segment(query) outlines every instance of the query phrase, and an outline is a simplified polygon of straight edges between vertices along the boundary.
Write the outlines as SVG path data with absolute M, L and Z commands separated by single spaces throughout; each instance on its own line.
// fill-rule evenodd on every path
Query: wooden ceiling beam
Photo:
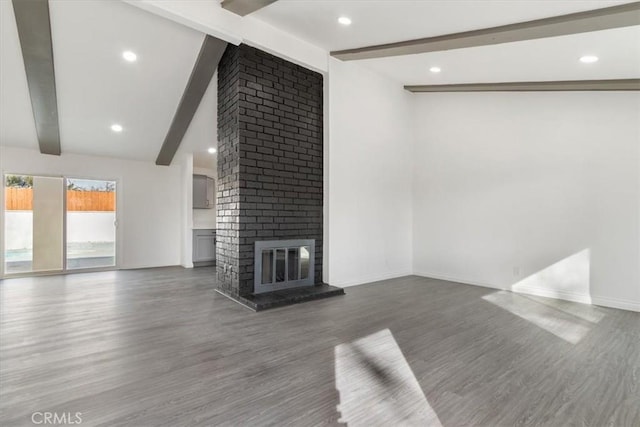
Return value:
M 245 16 L 269 5 L 273 3 L 278 0 L 223 0 L 222 4 L 222 8 L 223 8 L 241 16 Z
M 587 80 L 565 81 L 547 81 L 525 82 L 490 83 L 454 84 L 432 85 L 409 85 L 403 87 L 407 90 L 414 93 L 441 92 L 513 92 L 536 91 L 640 91 L 640 79 L 618 79 L 616 80 Z
M 333 57 L 343 60 L 357 60 L 399 56 L 482 46 L 560 36 L 612 29 L 636 25 L 640 25 L 640 1 L 617 6 L 518 23 L 483 29 L 392 43 L 330 52 Z
M 226 42 L 211 36 L 206 35 L 197 59 L 165 139 L 156 160 L 156 165 L 170 165 L 195 114 L 214 74 L 227 46 Z
M 42 154 L 61 155 L 61 150 L 58 110 L 54 66 L 49 7 L 48 0 L 13 0 L 13 6 L 24 64 L 40 151 Z

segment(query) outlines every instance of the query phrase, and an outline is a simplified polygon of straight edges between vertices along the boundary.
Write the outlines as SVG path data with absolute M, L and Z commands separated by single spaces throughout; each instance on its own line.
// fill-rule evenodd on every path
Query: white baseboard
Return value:
M 631 311 L 640 312 L 640 302 L 636 302 L 632 301 L 608 297 L 592 296 L 592 304 L 602 306 L 614 308 Z
M 422 272 L 414 272 L 413 274 L 421 277 L 447 281 L 464 284 L 494 289 L 505 290 L 510 290 L 507 288 L 501 287 L 497 285 L 487 283 L 483 283 L 475 281 L 450 277 L 437 274 L 426 273 Z
M 128 270 L 149 269 L 155 268 L 174 267 L 181 267 L 185 268 L 180 264 L 160 265 L 150 264 L 152 265 L 146 264 L 143 264 L 139 265 L 123 265 L 118 267 L 118 269 L 123 270 Z
M 558 299 L 619 309 L 631 311 L 640 312 L 640 302 L 607 297 L 596 296 L 567 292 L 551 290 L 543 288 L 529 287 L 519 287 L 515 290 L 509 288 L 487 283 L 482 283 L 470 280 L 462 279 L 435 274 L 420 272 L 414 272 L 414 275 L 441 280 L 494 289 L 507 290 L 512 292 Z
M 336 281 L 330 280 L 328 284 L 339 287 L 348 287 L 360 285 L 385 280 L 408 276 L 413 274 L 409 271 L 403 271 L 397 272 L 384 274 L 380 275 L 375 275 L 363 277 L 357 279 L 353 279 L 345 281 Z
M 586 294 L 562 291 L 544 288 L 522 286 L 518 286 L 517 289 L 511 288 L 510 290 L 515 293 L 519 293 L 524 294 L 544 297 L 557 299 L 586 304 L 592 304 L 592 299 L 590 295 Z

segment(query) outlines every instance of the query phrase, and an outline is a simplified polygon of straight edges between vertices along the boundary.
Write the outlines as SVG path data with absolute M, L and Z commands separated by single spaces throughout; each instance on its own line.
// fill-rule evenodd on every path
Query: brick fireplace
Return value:
M 221 60 L 218 69 L 218 177 L 217 202 L 217 287 L 219 291 L 247 305 L 254 294 L 255 242 L 300 239 L 314 240 L 315 265 L 312 284 L 317 286 L 307 292 L 318 291 L 322 284 L 323 240 L 323 75 L 246 45 L 234 46 L 229 45 Z

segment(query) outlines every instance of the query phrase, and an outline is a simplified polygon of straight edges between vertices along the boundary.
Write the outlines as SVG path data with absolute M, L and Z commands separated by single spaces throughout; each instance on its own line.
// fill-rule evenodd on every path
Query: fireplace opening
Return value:
M 315 239 L 301 239 L 297 240 L 255 241 L 255 254 L 254 293 L 261 293 L 301 286 L 314 286 L 314 271 Z

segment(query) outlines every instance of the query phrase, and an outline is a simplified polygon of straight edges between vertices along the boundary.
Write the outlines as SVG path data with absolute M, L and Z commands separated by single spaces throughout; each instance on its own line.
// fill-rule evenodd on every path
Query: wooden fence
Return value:
M 67 211 L 115 211 L 115 192 L 83 191 L 67 190 Z M 5 210 L 33 210 L 33 194 L 31 188 L 5 187 Z

